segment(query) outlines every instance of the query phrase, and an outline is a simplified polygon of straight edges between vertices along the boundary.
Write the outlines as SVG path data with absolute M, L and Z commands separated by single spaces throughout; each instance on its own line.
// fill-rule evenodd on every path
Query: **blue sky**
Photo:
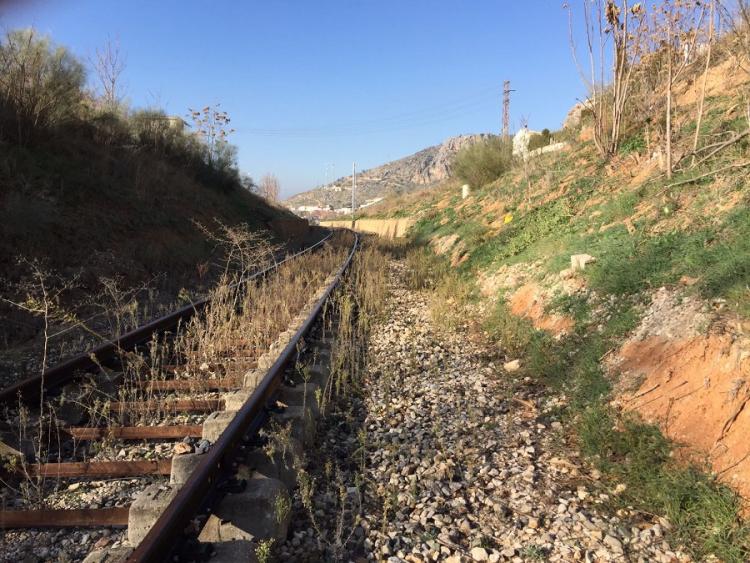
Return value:
M 512 80 L 512 127 L 525 117 L 532 129 L 557 128 L 583 90 L 569 52 L 567 16 L 559 0 L 409 0 L 223 1 L 155 0 L 33 0 L 0 4 L 0 26 L 6 29 L 34 26 L 85 60 L 110 37 L 117 38 L 128 61 L 125 76 L 127 98 L 132 107 L 162 106 L 171 114 L 185 116 L 187 109 L 219 102 L 232 118 L 241 169 L 257 178 L 269 171 L 279 176 L 284 197 L 350 173 L 352 160 L 364 169 L 407 155 L 457 134 L 500 131 L 502 80 Z

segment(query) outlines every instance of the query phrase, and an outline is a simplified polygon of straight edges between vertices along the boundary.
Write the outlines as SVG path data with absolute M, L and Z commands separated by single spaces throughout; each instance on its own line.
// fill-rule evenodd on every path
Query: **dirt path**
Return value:
M 305 560 L 322 534 L 329 550 L 351 560 L 424 561 L 689 561 L 688 557 L 670 550 L 663 538 L 663 525 L 623 510 L 615 513 L 603 503 L 616 492 L 606 490 L 596 473 L 588 473 L 566 442 L 564 426 L 553 416 L 558 402 L 528 381 L 516 381 L 493 362 L 491 352 L 459 330 L 448 335 L 438 330 L 430 318 L 427 294 L 409 290 L 403 285 L 404 264 L 394 262 L 391 266 L 389 305 L 385 320 L 375 329 L 369 347 L 368 377 L 362 395 L 355 398 L 349 413 L 326 418 L 311 472 L 321 482 L 333 479 L 339 487 L 320 487 L 315 502 L 319 532 L 313 530 L 308 519 L 298 519 L 293 541 L 282 546 L 282 560 Z M 337 489 L 341 492 L 342 503 L 331 499 Z

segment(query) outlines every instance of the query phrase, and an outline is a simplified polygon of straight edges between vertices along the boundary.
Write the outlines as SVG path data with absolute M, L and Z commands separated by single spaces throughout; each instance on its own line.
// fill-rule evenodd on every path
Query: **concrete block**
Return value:
M 83 561 L 83 563 L 120 563 L 124 562 L 134 549 L 133 547 L 126 547 L 122 547 L 98 549 L 89 553 Z
M 243 382 L 243 388 L 254 390 L 267 372 L 268 370 L 254 369 L 249 371 L 244 375 Z
M 87 405 L 93 402 L 93 398 L 102 399 L 108 397 L 116 400 L 117 390 L 121 375 L 115 372 L 103 368 L 103 370 L 95 374 L 87 374 L 79 380 L 65 384 L 60 390 L 60 395 L 55 399 L 56 405 L 56 417 L 70 426 L 77 426 L 82 424 L 89 416 Z
M 295 459 L 300 459 L 303 454 L 303 448 L 301 442 L 290 437 L 286 452 L 278 451 L 271 457 L 261 448 L 251 450 L 245 457 L 244 462 L 250 469 L 269 478 L 277 479 L 284 483 L 288 490 L 295 487 L 297 483 L 297 477 L 295 467 Z
M 203 429 L 202 438 L 211 442 L 214 443 L 225 429 L 234 417 L 237 411 L 215 411 L 206 418 L 203 424 Z
M 317 400 L 316 391 L 321 388 L 317 384 L 310 382 L 306 384 L 303 382 L 293 386 L 282 385 L 279 391 L 278 400 L 288 406 L 309 406 L 315 419 L 319 417 L 319 406 Z
M 129 510 L 128 527 L 128 540 L 133 546 L 137 546 L 146 535 L 154 523 L 158 518 L 164 509 L 172 500 L 178 491 L 178 487 L 172 487 L 165 485 L 154 484 L 148 487 L 135 498 Z
M 224 399 L 226 411 L 238 411 L 245 404 L 252 394 L 255 388 L 245 388 L 229 393 L 222 394 L 222 398 Z
M 201 543 L 231 542 L 240 541 L 251 542 L 254 537 L 251 533 L 243 529 L 230 520 L 220 517 L 215 514 L 211 514 L 204 525 L 198 538 Z
M 122 374 L 113 371 L 106 368 L 103 368 L 92 377 L 96 388 L 96 393 L 100 396 L 105 395 L 116 401 L 118 390 L 120 387 L 120 382 L 122 378 Z
M 279 541 L 283 540 L 286 536 L 291 515 L 291 501 L 285 485 L 277 479 L 263 478 L 253 478 L 248 481 L 246 489 L 241 493 L 229 494 L 223 498 L 212 515 L 208 519 L 198 538 L 202 542 L 219 542 L 260 540 L 274 538 Z
M 36 453 L 35 445 L 33 440 L 24 438 L 19 443 L 18 436 L 9 432 L 7 433 L 0 433 L 0 456 L 18 458 L 19 462 L 23 460 L 33 460 Z
M 203 458 L 203 454 L 192 453 L 175 456 L 172 458 L 172 462 L 170 478 L 170 484 L 175 485 L 181 485 L 185 483 L 192 473 L 195 468 Z
M 273 419 L 281 425 L 291 423 L 292 427 L 291 436 L 305 446 L 310 444 L 314 441 L 316 426 L 316 422 L 310 407 L 294 406 L 289 406 L 282 411 L 272 415 Z

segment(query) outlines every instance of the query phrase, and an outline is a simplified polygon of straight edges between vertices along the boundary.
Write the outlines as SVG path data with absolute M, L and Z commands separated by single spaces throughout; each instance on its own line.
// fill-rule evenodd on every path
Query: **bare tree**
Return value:
M 653 32 L 660 38 L 666 58 L 666 74 L 665 83 L 666 99 L 665 166 L 668 179 L 671 179 L 673 170 L 673 92 L 675 83 L 693 60 L 698 32 L 705 15 L 705 7 L 700 0 L 664 0 L 658 10 Z
M 108 38 L 104 46 L 100 49 L 96 49 L 95 57 L 92 63 L 98 79 L 101 90 L 101 96 L 105 108 L 113 111 L 118 107 L 123 93 L 123 85 L 121 81 L 121 77 L 126 67 L 126 60 L 120 49 L 119 39 L 112 40 Z
M 714 37 L 716 0 L 710 0 L 708 31 L 706 54 L 706 59 L 698 104 L 697 112 L 696 125 L 692 149 L 694 154 L 698 148 L 700 131 L 704 109 L 704 105 L 706 92 L 708 74 L 711 62 L 712 48 Z M 693 153 L 692 164 L 695 165 L 696 157 Z
M 261 179 L 259 186 L 259 194 L 267 200 L 270 201 L 278 201 L 280 190 L 280 185 L 277 177 L 272 174 L 266 174 Z
M 736 0 L 728 1 L 719 1 L 717 6 L 720 16 L 720 21 L 725 27 L 733 39 L 734 47 L 731 51 L 734 53 L 737 66 L 750 73 L 747 63 L 750 59 L 750 0 Z
M 726 1 L 716 0 L 719 13 L 719 21 L 727 30 L 733 41 L 731 52 L 734 56 L 735 65 L 744 72 L 750 74 L 750 0 L 738 0 Z M 744 91 L 745 114 L 750 116 L 750 93 L 745 86 Z
M 594 118 L 594 140 L 600 155 L 608 157 L 614 155 L 618 150 L 623 118 L 629 100 L 633 71 L 644 52 L 644 38 L 647 26 L 644 5 L 640 3 L 630 5 L 628 0 L 583 0 L 582 5 L 589 70 L 584 70 L 579 61 L 573 33 L 573 11 L 568 3 L 570 43 L 573 57 L 582 79 L 590 94 L 584 104 Z M 608 59 L 612 64 L 611 72 L 605 71 Z
M 220 159 L 228 145 L 228 135 L 236 131 L 228 126 L 231 120 L 227 112 L 220 110 L 220 103 L 213 106 L 206 106 L 200 110 L 195 110 L 188 108 L 189 114 L 195 126 L 196 132 L 200 138 L 204 141 L 208 149 L 208 162 L 211 166 Z

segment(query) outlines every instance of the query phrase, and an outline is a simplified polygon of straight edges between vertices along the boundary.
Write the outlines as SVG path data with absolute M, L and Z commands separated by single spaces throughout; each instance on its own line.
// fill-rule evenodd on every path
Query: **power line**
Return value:
M 331 136 L 357 134 L 369 134 L 377 132 L 385 132 L 425 125 L 460 116 L 466 115 L 494 104 L 497 96 L 497 87 L 493 86 L 471 96 L 449 102 L 436 106 L 389 116 L 340 125 L 300 128 L 238 128 L 236 132 L 268 137 L 278 136 L 283 137 L 306 137 Z

